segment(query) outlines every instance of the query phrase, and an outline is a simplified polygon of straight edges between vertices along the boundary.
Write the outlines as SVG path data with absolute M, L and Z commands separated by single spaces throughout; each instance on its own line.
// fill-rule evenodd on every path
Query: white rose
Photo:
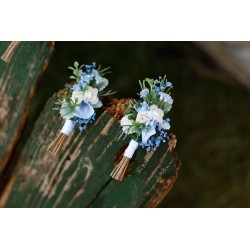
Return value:
M 83 100 L 89 103 L 94 105 L 95 104 L 99 101 L 99 99 L 97 95 L 98 95 L 98 89 L 94 88 L 90 86 L 89 85 L 83 93 Z
M 78 103 L 79 103 L 83 101 L 84 100 L 84 96 L 82 91 L 73 91 L 71 99 L 72 97 L 73 101 L 76 101 L 76 98 Z
M 162 100 L 167 103 L 171 105 L 173 104 L 173 100 L 171 96 L 168 94 L 161 92 L 159 92 L 160 98 L 160 100 Z
M 163 118 L 164 114 L 163 110 L 162 110 L 155 105 L 151 105 L 150 107 L 150 111 L 154 120 L 160 123 L 164 122 L 163 121 Z
M 130 129 L 133 124 L 132 122 L 128 117 L 128 115 L 124 115 L 120 122 L 120 123 L 122 127 L 123 132 L 126 134 L 131 134 L 132 132 Z
M 168 122 L 164 121 L 161 123 L 162 128 L 165 130 L 169 130 L 170 128 L 170 124 Z
M 152 117 L 151 116 L 150 112 L 148 111 L 141 111 L 139 112 L 138 113 L 136 118 L 136 122 L 138 122 L 144 124 L 148 123 Z

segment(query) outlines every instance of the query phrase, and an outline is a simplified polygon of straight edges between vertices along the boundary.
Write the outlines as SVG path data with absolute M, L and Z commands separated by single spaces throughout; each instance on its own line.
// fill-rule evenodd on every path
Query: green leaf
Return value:
M 76 60 L 74 63 L 74 67 L 77 68 L 78 68 L 79 64 Z
M 99 108 L 103 106 L 101 105 L 103 105 L 101 101 L 99 100 L 96 104 L 92 105 L 94 109 L 95 108 Z
M 108 90 L 110 91 L 103 92 L 105 91 L 100 91 L 98 95 L 100 96 L 98 97 L 104 96 L 108 96 L 112 95 L 116 93 L 116 91 Z
M 150 87 L 151 86 L 154 84 L 154 80 L 152 79 L 146 78 L 145 81 L 149 83 Z

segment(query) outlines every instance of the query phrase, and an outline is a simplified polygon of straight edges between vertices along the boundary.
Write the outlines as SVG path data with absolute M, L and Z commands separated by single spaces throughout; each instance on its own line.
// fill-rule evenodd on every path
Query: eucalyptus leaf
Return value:
M 99 108 L 103 106 L 101 105 L 103 105 L 101 101 L 99 100 L 97 103 L 92 105 L 93 108 Z

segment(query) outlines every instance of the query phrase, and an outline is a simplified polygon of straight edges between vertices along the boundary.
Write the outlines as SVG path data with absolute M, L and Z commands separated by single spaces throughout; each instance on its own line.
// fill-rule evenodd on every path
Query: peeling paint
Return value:
M 111 127 L 115 121 L 114 117 L 113 119 L 112 117 L 107 123 L 105 127 L 104 127 L 100 133 L 100 134 L 105 136 L 106 135 L 107 135 Z

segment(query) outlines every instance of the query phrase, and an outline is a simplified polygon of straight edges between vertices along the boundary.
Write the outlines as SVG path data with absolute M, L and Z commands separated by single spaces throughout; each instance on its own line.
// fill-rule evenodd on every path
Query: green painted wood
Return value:
M 32 99 L 37 81 L 42 74 L 46 67 L 49 59 L 53 51 L 53 46 L 47 42 L 21 42 L 17 48 L 10 62 L 7 63 L 0 59 L 0 175 L 4 169 L 11 155 L 13 149 L 20 135 L 28 114 L 29 107 Z M 0 42 L 0 55 L 2 55 L 10 44 L 10 42 Z
M 154 153 L 147 153 L 141 148 L 137 150 L 134 159 L 134 165 L 125 180 L 121 182 L 111 179 L 110 174 L 114 166 L 115 155 L 122 146 L 129 142 L 119 138 L 120 130 L 119 124 L 105 111 L 101 113 L 95 122 L 89 126 L 86 131 L 80 132 L 76 129 L 67 141 L 65 146 L 59 155 L 55 157 L 50 154 L 47 150 L 50 143 L 56 136 L 64 122 L 57 112 L 52 110 L 53 104 L 56 99 L 54 95 L 48 102 L 44 110 L 37 121 L 34 130 L 25 147 L 21 155 L 17 164 L 17 173 L 6 197 L 5 207 L 143 207 L 157 206 L 166 195 L 176 178 L 179 167 L 179 161 L 168 149 L 167 145 L 160 148 Z

